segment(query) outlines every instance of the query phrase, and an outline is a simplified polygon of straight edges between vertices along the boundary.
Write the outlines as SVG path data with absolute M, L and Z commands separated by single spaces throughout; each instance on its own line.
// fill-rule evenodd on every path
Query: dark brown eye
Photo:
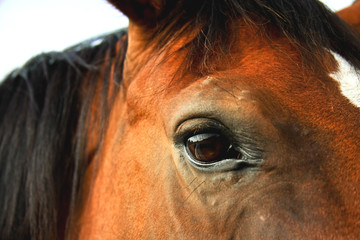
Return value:
M 219 134 L 213 133 L 204 133 L 202 134 L 198 134 L 191 137 L 186 140 L 186 148 L 189 155 L 195 160 L 202 163 L 210 163 L 217 162 L 226 158 L 230 157 L 234 157 L 238 158 L 240 153 L 234 153 L 231 149 L 231 145 L 228 140 Z M 234 156 L 229 156 L 230 151 Z

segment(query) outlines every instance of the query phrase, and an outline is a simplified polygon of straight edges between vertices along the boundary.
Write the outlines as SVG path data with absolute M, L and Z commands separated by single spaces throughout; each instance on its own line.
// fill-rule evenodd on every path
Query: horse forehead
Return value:
M 168 102 L 175 104 L 181 104 L 181 97 L 196 95 L 201 95 L 215 98 L 217 94 L 227 92 L 220 97 L 231 96 L 232 101 L 241 96 L 240 92 L 245 90 L 251 92 L 257 89 L 266 89 L 266 92 L 272 92 L 276 95 L 281 92 L 292 92 L 295 88 L 304 89 L 305 85 L 313 89 L 319 88 L 319 84 L 316 80 L 317 76 L 312 73 L 312 77 L 308 77 L 308 81 L 302 81 L 305 70 L 300 66 L 301 56 L 286 38 L 282 37 L 274 37 L 272 42 L 258 34 L 252 34 L 239 32 L 239 36 L 242 40 L 246 36 L 246 41 L 240 41 L 237 45 L 234 50 L 224 57 L 224 63 L 220 66 L 221 70 L 209 76 L 201 77 L 195 75 L 190 72 L 183 75 L 178 71 L 186 55 L 186 51 L 177 51 L 168 57 L 165 56 L 166 51 L 162 51 L 159 55 L 152 58 L 145 64 L 130 85 L 127 96 L 127 103 L 130 107 L 131 111 L 137 112 L 142 115 L 146 112 L 153 112 Z M 286 95 L 281 98 L 291 97 Z M 177 102 L 171 101 L 178 98 Z M 195 99 L 201 100 L 201 96 Z
M 127 96 L 127 103 L 134 117 L 139 115 L 148 116 L 157 112 L 162 112 L 166 109 L 170 109 L 174 106 L 181 105 L 187 99 L 191 98 L 199 104 L 209 101 L 217 101 L 217 104 L 235 102 L 237 103 L 242 100 L 253 100 L 250 94 L 256 89 L 262 89 L 266 88 L 269 91 L 274 91 L 283 85 L 287 85 L 284 79 L 289 80 L 291 76 L 297 75 L 296 70 L 290 71 L 289 69 L 293 66 L 288 65 L 288 71 L 274 70 L 274 63 L 285 67 L 289 62 L 286 58 L 290 55 L 284 55 L 285 59 L 278 59 L 274 55 L 273 49 L 268 49 L 264 46 L 261 48 L 251 48 L 245 55 L 237 54 L 234 58 L 238 58 L 236 63 L 219 72 L 206 76 L 200 77 L 190 73 L 182 76 L 176 75 L 176 68 L 159 68 L 147 71 L 142 71 L 141 75 L 130 85 Z M 167 66 L 175 66 L 170 63 L 176 63 L 177 59 L 166 63 Z M 194 101 L 191 105 L 195 105 Z M 161 111 L 157 111 L 160 107 Z M 286 72 L 291 72 L 291 75 Z M 170 106 L 166 108 L 163 106 Z
M 230 80 L 236 83 L 241 82 L 254 85 L 264 84 L 266 82 L 274 84 L 271 80 L 274 76 L 286 76 L 290 70 L 292 76 L 299 71 L 294 64 L 289 64 L 299 56 L 291 45 L 287 42 L 276 43 L 280 45 L 275 49 L 270 45 L 268 41 L 260 38 L 254 38 L 251 44 L 239 44 L 235 50 L 223 57 L 223 62 L 219 64 L 220 70 L 213 73 L 207 76 L 199 76 L 187 70 L 181 69 L 183 61 L 187 53 L 179 51 L 167 58 L 163 53 L 156 57 L 151 58 L 143 67 L 132 83 L 131 95 L 138 99 L 145 95 L 152 96 L 166 95 L 167 96 L 176 95 L 184 89 L 193 84 L 197 84 L 199 78 L 202 82 L 198 87 L 215 87 L 220 81 Z M 283 71 L 286 66 L 287 72 Z M 281 54 L 281 52 L 286 52 L 286 54 Z M 234 80 L 242 80 L 240 81 L 233 81 Z
M 193 38 L 189 37 L 179 37 L 167 44 L 163 49 L 159 50 L 154 43 L 149 47 L 155 49 L 155 51 L 145 51 L 139 52 L 140 47 L 128 49 L 127 56 L 136 56 L 132 58 L 128 57 L 127 64 L 127 68 L 134 69 L 134 64 L 140 68 L 136 78 L 132 78 L 132 81 L 137 81 L 138 92 L 157 90 L 166 88 L 175 84 L 179 88 L 187 84 L 181 84 L 188 80 L 192 81 L 197 78 L 193 76 L 186 79 L 182 76 L 178 77 L 183 73 L 193 71 L 192 67 L 197 64 L 200 56 L 196 56 L 187 62 L 189 48 L 188 50 L 186 46 Z M 289 56 L 294 49 L 286 37 L 280 37 L 275 32 L 267 35 L 260 34 L 255 26 L 251 27 L 241 20 L 239 24 L 241 27 L 233 29 L 232 35 L 236 37 L 236 43 L 233 43 L 226 54 L 220 55 L 206 63 L 206 67 L 215 63 L 215 67 L 211 66 L 217 72 L 226 70 L 244 65 L 247 71 L 251 70 L 259 72 L 259 68 L 265 65 L 271 65 L 275 61 L 274 56 L 275 48 L 280 52 L 287 53 L 283 56 Z M 293 56 L 290 56 L 286 61 L 291 60 Z M 247 63 L 252 66 L 248 68 Z

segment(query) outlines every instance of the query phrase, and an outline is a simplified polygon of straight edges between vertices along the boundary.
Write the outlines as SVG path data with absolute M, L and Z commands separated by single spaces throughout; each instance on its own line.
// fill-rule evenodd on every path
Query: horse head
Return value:
M 317 1 L 212 1 L 110 0 L 130 18 L 128 47 L 123 72 L 123 81 L 111 112 L 102 150 L 96 156 L 97 168 L 88 170 L 86 202 L 80 215 L 78 237 L 88 239 L 140 238 L 227 239 L 315 239 L 356 238 L 360 233 L 360 168 L 359 121 L 360 117 L 357 82 L 360 44 L 356 37 L 337 16 Z M 356 87 L 356 95 L 349 96 L 346 91 L 346 83 Z M 354 79 L 353 83 L 345 82 L 348 78 Z

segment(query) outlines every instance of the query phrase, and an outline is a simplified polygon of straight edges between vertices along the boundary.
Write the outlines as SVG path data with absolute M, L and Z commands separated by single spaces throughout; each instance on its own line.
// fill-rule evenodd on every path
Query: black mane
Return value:
M 126 31 L 120 31 L 113 34 L 88 41 L 64 51 L 45 54 L 36 57 L 31 60 L 22 68 L 11 73 L 0 86 L 0 239 L 57 239 L 59 235 L 64 236 L 65 227 L 71 219 L 67 219 L 73 209 L 79 182 L 87 163 L 87 159 L 92 157 L 86 155 L 88 125 L 91 105 L 98 104 L 98 108 L 103 110 L 99 114 L 98 125 L 106 129 L 106 115 L 109 108 L 106 100 L 108 95 L 110 81 L 121 82 L 122 72 L 122 66 L 126 49 Z M 92 102 L 96 91 L 102 91 L 102 99 L 97 103 Z M 115 64 L 115 79 L 110 78 L 110 67 Z M 102 42 L 95 46 L 91 44 Z
M 95 119 L 102 130 L 106 129 L 106 119 L 112 104 L 108 102 L 109 88 L 111 81 L 121 82 L 123 64 L 126 48 L 126 31 L 119 32 L 103 37 L 101 45 L 91 46 L 95 39 L 60 53 L 43 54 L 31 60 L 22 68 L 11 73 L 0 86 L 0 239 L 55 239 L 66 235 L 66 225 L 70 224 L 82 175 L 90 156 L 86 153 L 91 107 L 95 104 L 100 111 Z M 321 65 L 321 59 L 312 57 L 316 54 L 322 57 L 327 49 L 335 51 L 355 65 L 360 67 L 360 41 L 345 23 L 318 1 L 308 0 L 210 0 L 204 1 L 185 0 L 181 1 L 164 1 L 168 5 L 153 30 L 152 36 L 159 49 L 183 35 L 201 29 L 194 40 L 183 48 L 188 49 L 187 67 L 198 68 L 203 72 L 212 58 L 228 53 L 231 41 L 230 32 L 231 22 L 243 16 L 249 24 L 259 24 L 259 19 L 263 20 L 264 30 L 269 23 L 287 36 L 309 62 L 315 66 Z M 101 98 L 95 103 L 94 95 L 100 91 Z M 111 69 L 114 64 L 115 73 L 111 73 Z
M 223 56 L 227 54 L 231 45 L 231 25 L 236 19 L 243 18 L 249 24 L 255 24 L 264 28 L 265 34 L 268 26 L 274 27 L 284 34 L 300 52 L 304 58 L 304 62 L 314 66 L 314 68 L 321 66 L 326 49 L 336 52 L 356 66 L 360 66 L 360 41 L 356 34 L 336 14 L 332 12 L 322 3 L 316 0 L 215 0 L 201 1 L 184 0 L 180 1 L 166 1 L 165 9 L 153 28 L 151 39 L 155 39 L 156 45 L 160 48 L 182 36 L 194 32 L 198 32 L 194 40 L 187 45 L 188 53 L 187 64 L 188 68 L 198 68 L 200 72 L 207 73 L 210 61 L 214 58 L 224 59 Z

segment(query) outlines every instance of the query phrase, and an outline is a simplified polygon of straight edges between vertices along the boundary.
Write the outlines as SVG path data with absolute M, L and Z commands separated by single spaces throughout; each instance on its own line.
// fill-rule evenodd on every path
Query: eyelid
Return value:
M 224 126 L 223 124 L 218 121 L 213 119 L 201 118 L 197 118 L 195 119 L 189 119 L 181 123 L 177 128 L 174 136 L 174 142 L 177 144 L 183 144 L 185 139 L 186 139 L 194 135 L 204 133 L 216 133 L 222 135 L 227 138 L 230 142 L 234 142 L 234 138 L 231 134 L 229 129 Z

